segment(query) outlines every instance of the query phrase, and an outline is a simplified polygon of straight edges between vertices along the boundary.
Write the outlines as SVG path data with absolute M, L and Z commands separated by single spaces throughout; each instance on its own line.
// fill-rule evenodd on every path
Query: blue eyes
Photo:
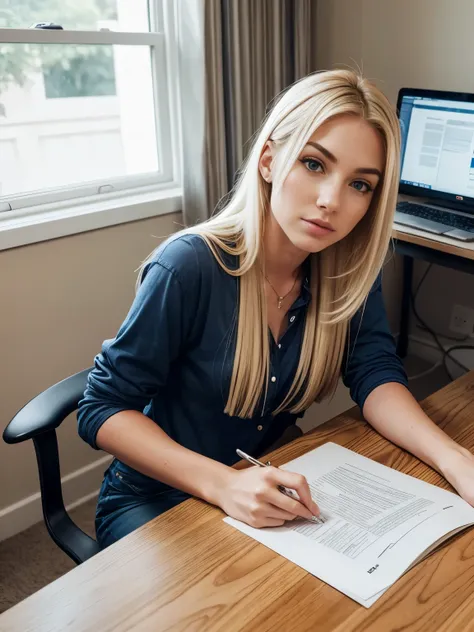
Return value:
M 366 193 L 372 191 L 372 187 L 369 186 L 366 182 L 362 181 L 354 181 L 351 185 L 354 189 L 362 193 Z
M 322 163 L 317 160 L 310 158 L 304 158 L 302 161 L 305 165 L 308 170 L 314 172 L 322 171 L 323 167 Z
M 323 165 L 320 161 L 313 158 L 303 158 L 301 161 L 305 166 L 308 171 L 315 173 L 323 173 L 324 169 Z M 373 191 L 373 189 L 367 182 L 360 180 L 355 180 L 349 185 L 353 188 L 358 192 L 363 193 L 369 193 Z

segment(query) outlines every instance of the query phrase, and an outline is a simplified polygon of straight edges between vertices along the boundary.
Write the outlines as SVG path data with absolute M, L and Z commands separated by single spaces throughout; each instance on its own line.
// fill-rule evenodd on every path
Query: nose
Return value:
M 341 187 L 339 183 L 327 177 L 324 182 L 321 182 L 317 193 L 316 204 L 321 209 L 330 212 L 336 211 L 340 203 Z

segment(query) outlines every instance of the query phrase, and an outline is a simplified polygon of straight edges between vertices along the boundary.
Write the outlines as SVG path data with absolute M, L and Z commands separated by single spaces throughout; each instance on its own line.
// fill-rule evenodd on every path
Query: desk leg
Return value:
M 398 355 L 402 358 L 406 357 L 408 349 L 408 338 L 411 300 L 411 296 L 413 272 L 413 258 L 407 255 L 403 256 L 403 283 L 401 307 L 400 320 L 400 326 L 397 350 Z

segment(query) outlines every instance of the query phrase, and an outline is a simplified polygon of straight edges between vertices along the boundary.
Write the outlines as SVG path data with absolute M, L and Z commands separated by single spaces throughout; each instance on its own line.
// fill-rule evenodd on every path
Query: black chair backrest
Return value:
M 6 443 L 13 444 L 32 439 L 34 444 L 38 466 L 42 505 L 44 520 L 49 533 L 56 544 L 75 562 L 79 564 L 90 558 L 100 550 L 97 542 L 84 532 L 72 521 L 65 508 L 62 494 L 60 468 L 56 429 L 68 415 L 76 410 L 85 389 L 90 368 L 69 377 L 49 388 L 34 398 L 21 409 L 10 422 L 3 433 L 3 438 Z

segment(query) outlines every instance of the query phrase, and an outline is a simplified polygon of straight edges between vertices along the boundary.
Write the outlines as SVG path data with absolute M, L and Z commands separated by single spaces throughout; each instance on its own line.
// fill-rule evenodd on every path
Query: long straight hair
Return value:
M 177 234 L 198 234 L 205 240 L 220 266 L 230 275 L 240 277 L 236 347 L 229 393 L 225 409 L 226 414 L 247 417 L 253 416 L 262 397 L 267 396 L 270 356 L 267 311 L 262 270 L 263 260 L 263 237 L 266 217 L 270 207 L 270 186 L 279 190 L 310 137 L 321 125 L 337 115 L 350 114 L 363 118 L 379 132 L 384 143 L 385 161 L 382 179 L 376 190 L 367 213 L 349 235 L 319 253 L 310 255 L 310 286 L 312 298 L 307 311 L 300 355 L 293 383 L 283 401 L 273 414 L 286 410 L 295 413 L 304 411 L 315 401 L 320 401 L 334 392 L 339 379 L 350 320 L 362 306 L 382 266 L 389 245 L 398 187 L 400 137 L 397 117 L 386 97 L 368 80 L 349 70 L 335 70 L 311 74 L 294 84 L 278 99 L 262 124 L 229 198 L 221 210 L 207 221 L 182 231 Z M 272 141 L 277 151 L 271 185 L 262 178 L 259 169 L 259 160 L 268 141 Z M 239 263 L 237 269 L 229 269 L 222 256 L 223 252 L 236 256 Z

